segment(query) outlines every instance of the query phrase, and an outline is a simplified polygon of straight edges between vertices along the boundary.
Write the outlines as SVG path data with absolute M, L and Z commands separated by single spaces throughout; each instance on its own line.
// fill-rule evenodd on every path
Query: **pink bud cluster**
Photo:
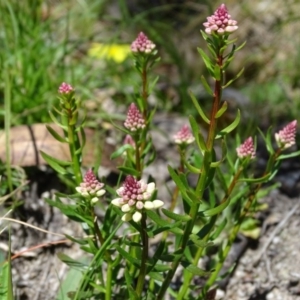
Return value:
M 112 199 L 112 204 L 121 208 L 121 210 L 125 213 L 121 220 L 126 221 L 130 221 L 131 219 L 136 222 L 140 221 L 142 217 L 142 210 L 145 209 L 149 210 L 154 209 L 161 207 L 164 203 L 160 200 L 156 200 L 150 201 L 150 199 L 155 190 L 155 183 L 151 183 L 147 184 L 142 180 L 139 181 L 132 176 L 127 176 L 123 185 L 116 191 L 119 197 L 113 200 Z
M 60 86 L 58 90 L 59 93 L 62 94 L 67 94 L 74 90 L 72 86 L 71 85 L 64 82 L 60 85 Z
M 277 133 L 275 133 L 275 139 L 279 147 L 285 149 L 290 147 L 295 144 L 295 140 L 297 125 L 297 120 L 294 120 L 288 124 L 281 130 Z
M 137 130 L 145 128 L 145 121 L 143 117 L 137 107 L 133 102 L 128 109 L 127 117 L 124 123 L 124 126 L 131 131 L 137 131 Z
M 237 22 L 237 21 L 231 19 L 231 16 L 229 15 L 226 7 L 225 4 L 221 4 L 220 6 L 215 12 L 212 16 L 207 17 L 207 22 L 203 23 L 204 27 L 206 27 L 205 31 L 207 34 L 211 34 L 215 32 L 220 35 L 222 35 L 226 33 L 231 33 L 238 29 Z
M 144 53 L 151 53 L 154 49 L 156 45 L 150 40 L 148 38 L 143 32 L 140 32 L 138 36 L 135 41 L 132 42 L 131 47 L 131 51 L 135 53 L 139 52 Z
M 243 158 L 249 157 L 252 159 L 256 158 L 255 157 L 255 152 L 254 145 L 252 137 L 248 137 L 250 138 L 247 138 L 243 144 L 242 144 L 236 149 L 238 157 L 242 159 Z
M 76 187 L 76 191 L 86 198 L 91 197 L 92 197 L 91 202 L 91 203 L 95 203 L 98 201 L 98 197 L 99 197 L 105 194 L 105 190 L 103 189 L 104 185 L 104 184 L 98 181 L 91 169 L 86 172 L 86 173 L 82 182 L 79 187 Z
M 191 132 L 190 131 L 189 127 L 186 125 L 185 125 L 173 136 L 174 140 L 175 143 L 181 145 L 185 144 L 185 145 L 193 143 L 195 139 Z

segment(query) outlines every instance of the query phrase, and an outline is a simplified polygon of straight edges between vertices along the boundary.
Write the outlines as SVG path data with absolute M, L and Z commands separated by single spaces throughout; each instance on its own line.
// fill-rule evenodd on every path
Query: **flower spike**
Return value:
M 82 182 L 79 187 L 76 187 L 76 191 L 86 198 L 92 198 L 90 203 L 94 204 L 98 201 L 98 197 L 100 197 L 105 194 L 106 191 L 103 189 L 104 185 L 104 184 L 98 181 L 91 169 L 86 172 L 86 173 Z
M 174 142 L 179 145 L 187 145 L 193 143 L 195 139 L 190 130 L 188 126 L 189 125 L 185 125 L 172 137 L 174 138 Z
M 156 45 L 150 40 L 148 38 L 143 32 L 140 32 L 138 36 L 135 41 L 132 42 L 131 47 L 131 51 L 134 53 L 139 53 L 137 52 L 144 53 L 150 53 L 155 49 Z
M 58 90 L 59 93 L 62 94 L 68 94 L 74 90 L 72 86 L 71 85 L 64 82 L 63 82 L 60 86 Z
M 232 19 L 231 20 L 231 15 L 229 15 L 226 7 L 225 4 L 221 4 L 220 6 L 215 12 L 212 16 L 207 17 L 207 22 L 203 23 L 204 27 L 206 27 L 205 32 L 208 34 L 216 33 L 220 35 L 222 35 L 226 33 L 231 33 L 237 30 L 238 28 L 237 23 L 238 22 Z
M 136 130 L 141 129 L 145 128 L 145 121 L 143 117 L 137 107 L 133 102 L 128 109 L 127 117 L 125 121 L 124 126 L 131 131 L 138 131 Z
M 242 144 L 237 148 L 236 149 L 238 157 L 242 159 L 243 158 L 249 157 L 252 159 L 256 158 L 255 157 L 255 151 L 252 137 L 248 137 L 250 138 L 247 138 L 243 144 Z
M 295 140 L 297 125 L 297 120 L 294 120 L 288 124 L 281 130 L 277 133 L 275 133 L 275 139 L 277 143 L 280 148 L 285 149 L 290 147 L 295 144 Z

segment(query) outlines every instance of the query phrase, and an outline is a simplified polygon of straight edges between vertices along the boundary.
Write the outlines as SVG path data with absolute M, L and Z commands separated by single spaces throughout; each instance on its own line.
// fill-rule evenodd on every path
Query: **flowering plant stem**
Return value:
M 146 221 L 147 217 L 145 213 L 143 211 L 142 215 L 141 224 L 141 236 L 143 248 L 142 252 L 141 265 L 137 283 L 136 290 L 138 296 L 141 297 L 143 291 L 146 273 L 147 266 L 146 265 L 148 258 L 148 250 L 149 244 L 147 231 L 146 230 L 147 226 Z
M 220 75 L 220 79 L 215 81 L 215 87 L 214 91 L 213 104 L 212 108 L 208 134 L 206 144 L 207 151 L 204 152 L 203 162 L 200 174 L 198 178 L 198 182 L 195 190 L 197 198 L 199 199 L 199 203 L 195 203 L 191 206 L 189 214 L 191 218 L 191 220 L 187 222 L 183 235 L 180 246 L 181 252 L 174 261 L 171 266 L 171 270 L 168 272 L 166 277 L 157 296 L 157 300 L 163 299 L 167 289 L 181 261 L 191 233 L 196 221 L 199 208 L 200 204 L 199 204 L 203 197 L 203 194 L 206 186 L 206 182 L 210 166 L 215 137 L 216 136 L 217 120 L 215 116 L 218 111 L 221 99 L 222 90 L 221 86 L 222 78 L 222 72 Z M 223 60 L 222 55 L 218 52 L 218 58 L 217 63 L 221 69 Z

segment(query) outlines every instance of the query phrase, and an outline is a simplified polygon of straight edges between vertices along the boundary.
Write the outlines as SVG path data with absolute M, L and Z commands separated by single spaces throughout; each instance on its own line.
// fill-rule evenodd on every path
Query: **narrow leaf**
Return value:
M 65 254 L 60 252 L 61 253 L 57 253 L 57 257 L 63 262 L 67 264 L 69 267 L 77 269 L 81 271 L 87 269 L 88 267 L 88 265 L 81 262 L 77 259 L 76 260 Z
M 138 268 L 140 268 L 140 260 L 132 256 L 126 251 L 123 249 L 118 245 L 115 246 L 117 251 L 128 261 L 132 264 L 136 266 Z
M 211 88 L 207 82 L 204 76 L 202 74 L 201 79 L 201 81 L 203 85 L 203 86 L 208 94 L 211 96 L 213 96 L 213 90 L 212 92 Z
M 41 150 L 41 154 L 43 158 L 53 169 L 59 173 L 59 174 L 64 175 L 68 174 L 68 173 L 65 168 L 61 166 L 54 160 L 53 160 L 51 156 L 47 155 L 43 152 Z
M 125 151 L 130 150 L 134 150 L 134 149 L 130 144 L 126 144 L 122 146 L 121 147 L 111 154 L 110 159 L 114 159 L 122 155 Z
M 240 72 L 233 78 L 227 82 L 223 87 L 222 85 L 222 89 L 228 88 L 227 87 L 241 76 L 244 71 L 244 68 L 242 68 Z
M 163 209 L 161 209 L 164 214 L 169 218 L 174 220 L 177 221 L 187 222 L 187 221 L 191 220 L 191 217 L 188 215 L 180 215 L 170 211 L 162 208 Z
M 196 98 L 192 93 L 193 92 L 189 92 L 190 96 L 197 111 L 205 123 L 210 124 L 210 121 L 203 111 Z
M 196 121 L 193 116 L 189 116 L 189 119 L 192 131 L 199 149 L 200 149 L 202 153 L 208 150 L 207 149 L 203 136 L 199 130 L 198 125 Z
M 136 177 L 139 177 L 140 176 L 140 172 L 135 169 L 127 167 L 120 166 L 122 167 L 118 167 L 119 170 L 123 172 L 127 175 L 132 175 Z
M 203 213 L 205 217 L 210 217 L 218 214 L 224 210 L 228 205 L 230 201 L 229 200 L 228 198 L 225 202 L 214 208 L 204 211 Z
M 215 116 L 216 119 L 220 117 L 224 114 L 227 109 L 228 106 L 226 101 L 224 101 L 221 108 L 219 109 Z
M 67 131 L 68 130 L 67 126 L 61 124 L 50 110 L 49 113 L 49 114 L 52 121 L 57 125 L 63 129 Z
M 68 143 L 65 137 L 61 137 L 57 132 L 48 125 L 46 125 L 46 127 L 50 134 L 57 140 L 62 143 Z
M 214 69 L 211 61 L 207 54 L 200 48 L 197 48 L 198 51 L 201 56 L 206 67 L 210 74 L 210 75 L 214 77 Z
M 221 137 L 229 133 L 235 129 L 238 125 L 240 121 L 240 111 L 238 108 L 238 112 L 237 115 L 235 119 L 230 125 L 223 129 L 221 131 L 216 137 L 216 139 Z
M 197 266 L 191 264 L 186 268 L 185 269 L 185 270 L 193 274 L 193 275 L 200 276 L 209 276 L 210 274 L 210 272 L 204 270 L 197 267 Z

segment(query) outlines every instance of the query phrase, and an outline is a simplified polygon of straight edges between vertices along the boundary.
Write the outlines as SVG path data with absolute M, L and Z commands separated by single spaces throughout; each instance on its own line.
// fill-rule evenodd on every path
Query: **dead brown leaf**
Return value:
M 36 124 L 29 126 L 23 125 L 10 128 L 10 150 L 11 158 L 10 162 L 12 165 L 16 165 L 24 167 L 27 166 L 32 166 L 45 165 L 46 163 L 40 153 L 41 150 L 47 154 L 61 160 L 70 160 L 69 147 L 67 143 L 61 143 L 54 138 L 48 131 L 45 124 Z M 114 147 L 104 142 L 100 143 L 95 140 L 98 138 L 95 131 L 91 129 L 85 129 L 86 139 L 86 143 L 85 150 L 83 154 L 83 166 L 91 166 L 96 160 L 96 155 L 99 155 L 98 147 L 102 147 L 101 156 L 101 165 L 112 170 L 116 170 L 116 163 L 109 158 L 110 154 L 114 151 Z M 5 139 L 5 131 L 0 131 L 0 158 L 2 161 L 6 161 Z M 61 128 L 55 124 L 49 124 L 56 132 L 63 136 L 63 132 Z

